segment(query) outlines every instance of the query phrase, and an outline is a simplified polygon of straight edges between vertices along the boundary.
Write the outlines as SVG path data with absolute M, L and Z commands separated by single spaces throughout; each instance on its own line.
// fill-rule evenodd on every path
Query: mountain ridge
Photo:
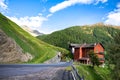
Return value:
M 64 48 L 69 49 L 69 43 L 77 43 L 81 44 L 86 43 L 102 43 L 105 47 L 106 48 L 107 48 L 107 44 L 113 42 L 113 37 L 114 37 L 116 33 L 120 31 L 119 27 L 114 26 L 116 27 L 112 26 L 114 25 L 106 25 L 101 23 L 97 23 L 97 24 L 90 25 L 78 26 L 73 26 L 62 30 L 56 31 L 52 33 L 47 35 L 40 36 L 36 37 L 39 38 L 39 39 L 44 41 L 50 44 Z

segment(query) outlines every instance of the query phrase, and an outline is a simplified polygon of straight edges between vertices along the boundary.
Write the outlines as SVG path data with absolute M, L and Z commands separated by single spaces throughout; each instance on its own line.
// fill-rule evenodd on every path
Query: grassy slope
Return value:
M 111 43 L 113 40 L 113 36 L 114 36 L 116 32 L 120 31 L 120 29 L 117 29 L 112 26 L 108 25 L 98 24 L 90 26 L 87 25 L 85 26 L 76 26 L 72 27 L 62 30 L 54 32 L 52 34 L 40 36 L 38 38 L 50 44 L 57 46 L 62 47 L 67 49 L 68 47 L 68 43 L 90 43 L 101 42 L 106 48 L 106 44 Z
M 32 54 L 34 57 L 35 58 L 31 61 L 29 62 L 34 63 L 38 63 L 43 62 L 53 57 L 54 55 L 55 57 L 56 52 L 59 51 L 64 52 L 62 53 L 67 53 L 69 52 L 64 49 L 56 47 L 53 46 L 41 41 L 38 39 L 32 36 L 19 27 L 18 25 L 11 21 L 1 14 L 0 15 L 0 29 L 1 29 L 10 37 L 14 39 L 17 43 L 22 48 L 24 52 L 28 52 Z
M 106 67 L 104 68 L 100 67 L 96 67 L 93 69 L 92 67 L 85 65 L 81 65 L 77 66 L 78 71 L 81 76 L 84 75 L 85 80 L 112 80 L 110 77 L 110 70 Z

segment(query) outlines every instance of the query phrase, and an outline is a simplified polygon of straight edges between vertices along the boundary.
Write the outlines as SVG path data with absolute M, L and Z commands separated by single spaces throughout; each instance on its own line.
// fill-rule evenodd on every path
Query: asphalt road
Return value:
M 51 64 L 0 64 L 0 80 L 9 80 L 16 79 L 15 75 L 16 76 L 20 78 L 20 76 L 24 77 L 22 79 L 18 79 L 18 80 L 22 80 L 26 78 L 28 79 L 28 78 L 32 76 L 32 78 L 34 78 L 34 80 L 42 80 L 41 77 L 44 79 L 44 77 L 48 78 L 47 77 L 49 78 L 47 79 L 44 80 L 51 80 L 53 79 L 49 79 L 52 78 L 47 76 L 49 75 L 49 76 L 53 74 L 53 75 L 57 75 L 55 74 L 60 72 L 58 71 L 62 71 L 63 70 L 64 72 L 65 67 L 73 65 L 72 64 L 72 62 L 59 62 L 61 63 Z M 62 73 L 62 72 L 60 73 L 61 75 Z M 25 76 L 26 74 L 27 76 L 27 77 Z M 35 79 L 36 76 L 37 79 Z M 37 78 L 38 76 L 39 78 L 39 79 Z

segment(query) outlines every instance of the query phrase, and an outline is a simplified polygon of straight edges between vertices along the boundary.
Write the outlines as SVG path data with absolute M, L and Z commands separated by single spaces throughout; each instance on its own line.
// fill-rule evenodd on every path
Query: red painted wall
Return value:
M 97 56 L 100 58 L 104 58 L 104 54 L 99 54 L 98 52 Z
M 104 52 L 104 49 L 101 44 L 96 44 L 94 48 L 95 49 L 91 48 L 93 49 L 86 49 L 81 47 L 79 48 L 75 48 L 74 56 L 74 60 L 79 60 L 81 58 L 86 57 L 87 52 L 91 50 L 95 50 L 94 51 L 94 53 L 96 53 L 99 59 L 100 58 L 104 58 L 104 54 L 99 53 L 102 52 Z
M 80 48 L 75 48 L 74 56 L 74 60 L 78 60 L 80 55 L 79 52 L 80 54 Z
M 102 44 L 97 44 L 94 48 L 94 53 L 97 53 L 104 52 L 104 48 L 100 45 Z
M 83 57 L 83 54 L 82 47 L 78 48 L 75 48 L 74 56 L 74 60 L 78 60 Z
M 80 53 L 79 59 L 82 58 L 83 54 L 82 47 L 80 47 L 80 51 L 79 55 Z
M 82 48 L 82 57 L 87 58 L 88 57 L 88 53 L 90 50 L 94 50 L 92 49 L 87 48 L 89 49 L 86 48 Z
M 104 49 L 101 44 L 97 44 L 94 48 L 94 53 L 96 53 L 99 59 L 100 58 L 104 58 L 104 54 L 99 53 L 102 52 L 104 52 Z M 100 62 L 105 62 L 101 60 Z

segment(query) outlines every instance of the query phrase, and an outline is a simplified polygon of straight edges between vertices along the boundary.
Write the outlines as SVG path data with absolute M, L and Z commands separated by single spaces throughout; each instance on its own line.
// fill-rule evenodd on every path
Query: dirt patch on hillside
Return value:
M 27 62 L 27 61 L 32 59 L 33 57 L 31 54 L 27 53 L 23 53 L 23 51 L 21 47 L 15 42 L 16 41 L 6 35 L 0 28 L 0 63 L 12 63 L 23 62 Z

